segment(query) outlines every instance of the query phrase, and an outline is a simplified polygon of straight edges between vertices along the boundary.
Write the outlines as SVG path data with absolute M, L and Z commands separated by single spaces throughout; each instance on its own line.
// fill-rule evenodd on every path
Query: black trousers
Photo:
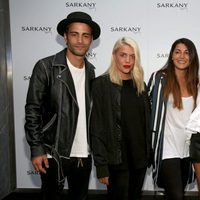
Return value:
M 183 200 L 184 198 L 184 192 L 187 182 L 189 174 L 190 166 L 190 159 L 188 158 L 181 159 L 179 158 L 171 158 L 173 159 L 168 159 L 162 160 L 161 166 L 161 170 L 160 177 L 161 185 L 165 190 L 165 195 L 167 200 Z
M 63 173 L 66 178 L 67 176 L 69 196 L 68 194 L 68 196 L 70 200 L 85 200 L 87 199 L 89 180 L 91 171 L 92 163 L 91 156 L 87 158 L 82 158 L 81 160 L 77 158 L 63 159 L 62 160 Z M 61 200 L 62 198 L 62 193 L 64 185 L 65 184 L 59 184 L 58 181 L 58 166 L 56 161 L 52 158 L 49 159 L 49 167 L 46 174 L 41 174 L 42 188 L 42 200 Z
M 108 199 L 111 200 L 137 200 L 141 199 L 141 193 L 144 180 L 146 172 L 146 166 L 145 168 L 137 169 L 130 168 L 126 169 L 121 169 L 119 166 L 119 169 L 110 167 L 109 171 L 110 173 L 109 180 L 109 184 L 107 188 L 108 190 Z

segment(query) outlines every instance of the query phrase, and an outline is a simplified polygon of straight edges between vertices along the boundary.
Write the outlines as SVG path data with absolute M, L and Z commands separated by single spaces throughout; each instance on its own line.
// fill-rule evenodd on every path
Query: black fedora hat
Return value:
M 59 22 L 57 28 L 58 33 L 63 36 L 66 30 L 66 27 L 71 23 L 76 22 L 80 22 L 88 24 L 92 29 L 93 38 L 94 40 L 98 38 L 100 34 L 101 30 L 98 24 L 92 20 L 91 16 L 86 13 L 82 12 L 72 12 L 64 19 Z

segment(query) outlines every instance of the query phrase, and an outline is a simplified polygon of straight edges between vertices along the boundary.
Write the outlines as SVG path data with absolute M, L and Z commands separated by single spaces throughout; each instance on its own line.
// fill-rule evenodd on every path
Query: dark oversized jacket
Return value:
M 121 119 L 121 86 L 116 84 L 112 83 L 108 74 L 104 74 L 93 80 L 92 85 L 92 100 L 93 104 L 92 108 L 91 121 L 90 125 L 91 129 L 91 141 L 92 151 L 97 172 L 97 178 L 105 177 L 109 176 L 109 165 L 116 165 L 122 163 L 122 155 L 121 142 L 122 138 Z M 145 126 L 146 150 L 146 158 L 141 158 L 141 159 L 146 159 L 146 164 L 142 167 L 146 167 L 151 157 L 151 143 L 150 120 L 150 105 L 146 89 L 142 94 L 145 108 L 145 120 L 146 124 L 140 126 Z
M 25 127 L 26 137 L 31 149 L 31 157 L 39 156 L 46 154 L 47 149 L 49 149 L 57 155 L 68 158 L 70 155 L 73 141 L 75 134 L 79 109 L 77 102 L 74 84 L 73 83 L 72 77 L 66 62 L 66 49 L 65 49 L 55 55 L 39 60 L 35 66 L 30 80 L 25 108 Z M 85 59 L 85 63 L 86 79 L 85 83 L 86 99 L 86 111 L 87 123 L 90 113 L 90 82 L 94 77 L 94 66 Z

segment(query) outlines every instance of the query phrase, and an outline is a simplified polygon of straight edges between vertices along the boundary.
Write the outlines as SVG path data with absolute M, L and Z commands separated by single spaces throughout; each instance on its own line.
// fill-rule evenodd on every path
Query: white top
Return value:
M 89 148 L 87 140 L 86 112 L 85 95 L 85 66 L 82 67 L 84 68 L 78 68 L 73 66 L 67 58 L 67 63 L 69 67 L 71 74 L 72 75 L 76 93 L 77 101 L 79 108 L 79 112 L 76 130 L 75 136 L 72 147 L 70 155 L 70 157 L 88 157 L 89 152 Z
M 186 131 L 187 131 L 192 134 L 194 134 L 198 132 L 200 133 L 200 104 L 197 105 L 197 106 L 190 116 L 189 120 L 186 126 Z
M 197 107 L 194 110 L 190 116 L 189 120 L 186 126 L 186 130 L 188 134 L 188 140 L 190 139 L 191 135 L 196 133 L 199 132 L 200 134 L 200 86 L 198 89 L 197 103 Z
M 185 130 L 185 127 L 188 121 L 193 109 L 193 105 L 194 101 L 192 96 L 188 97 L 182 97 L 183 109 L 181 110 L 178 109 L 173 107 L 173 99 L 172 95 L 170 95 L 168 101 L 166 115 L 165 126 L 164 135 L 164 139 L 163 154 L 162 159 L 173 158 L 181 158 L 188 157 L 189 155 L 189 146 L 187 142 L 186 143 L 187 138 L 187 134 Z

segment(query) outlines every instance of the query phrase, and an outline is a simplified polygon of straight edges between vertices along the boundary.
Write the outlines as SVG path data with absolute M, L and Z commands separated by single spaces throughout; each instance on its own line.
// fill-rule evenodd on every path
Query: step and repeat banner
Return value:
M 175 1 L 171 0 L 122 0 L 58 0 L 9 0 L 10 8 L 11 41 L 12 49 L 13 80 L 14 98 L 15 132 L 16 158 L 17 182 L 17 188 L 40 188 L 40 180 L 39 175 L 33 168 L 30 161 L 30 151 L 25 139 L 24 126 L 24 108 L 27 90 L 33 67 L 38 59 L 54 54 L 65 47 L 65 43 L 62 37 L 57 33 L 56 29 L 58 22 L 64 18 L 72 11 L 84 11 L 91 15 L 94 20 L 101 26 L 101 35 L 99 39 L 95 41 L 87 55 L 88 60 L 96 66 L 96 74 L 97 76 L 104 72 L 110 64 L 112 48 L 117 39 L 123 36 L 131 37 L 136 40 L 140 48 L 142 64 L 145 72 L 145 81 L 147 82 L 152 72 L 162 67 L 166 61 L 172 44 L 177 38 L 186 37 L 192 40 L 195 44 L 199 53 L 200 47 L 200 28 L 199 24 L 200 14 L 199 10 L 200 6 L 200 1 L 196 0 L 179 0 Z M 106 189 L 103 185 L 99 184 L 96 178 L 95 171 L 95 167 L 93 167 L 89 188 L 92 189 Z M 144 185 L 144 190 L 154 191 L 150 168 L 147 173 Z M 187 190 L 196 190 L 196 185 L 192 185 Z

